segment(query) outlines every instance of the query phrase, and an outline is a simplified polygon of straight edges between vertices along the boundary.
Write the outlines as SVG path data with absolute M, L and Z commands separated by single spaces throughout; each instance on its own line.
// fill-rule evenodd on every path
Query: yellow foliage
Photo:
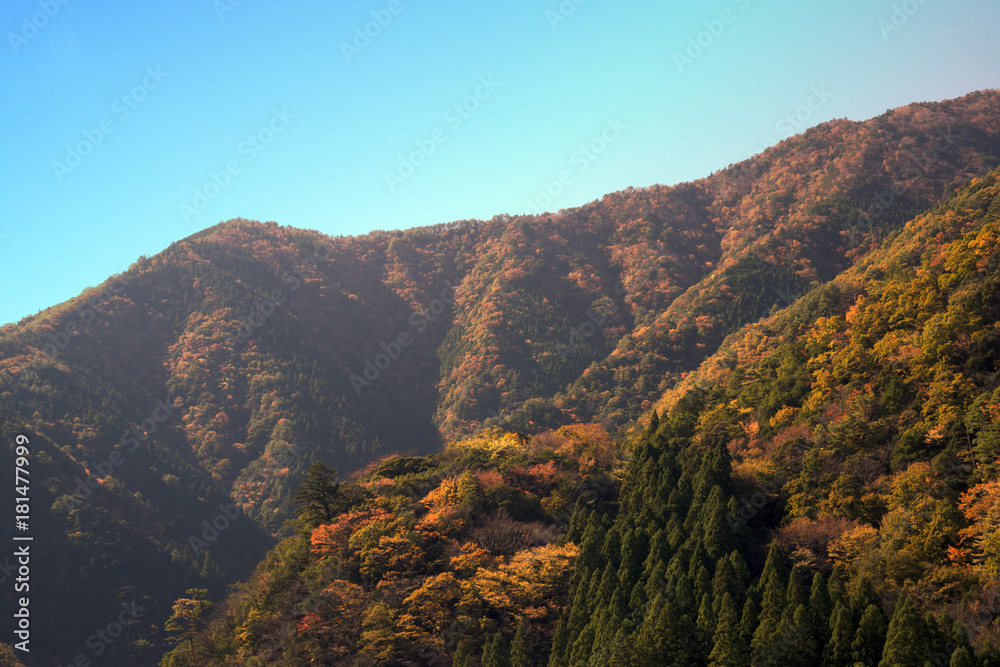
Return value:
M 794 421 L 801 409 L 784 405 L 769 421 L 771 427 L 777 427 L 788 424 Z
M 446 448 L 446 451 L 453 450 L 464 452 L 470 450 L 479 450 L 488 453 L 490 460 L 496 460 L 527 452 L 524 437 L 514 433 L 507 433 L 501 436 L 487 434 L 483 436 L 471 438 L 450 443 Z
M 571 543 L 564 546 L 549 545 L 518 552 L 508 562 L 493 569 L 480 569 L 472 579 L 463 586 L 466 596 L 473 598 L 501 613 L 517 616 L 522 614 L 536 620 L 556 615 L 560 610 L 555 601 L 558 592 L 568 579 L 579 548 Z
M 459 573 L 471 575 L 475 573 L 477 570 L 490 564 L 494 560 L 489 552 L 471 541 L 463 544 L 459 553 L 450 559 L 450 565 L 452 569 Z
M 879 535 L 877 530 L 869 525 L 861 525 L 847 532 L 830 544 L 828 551 L 830 558 L 837 564 L 843 565 L 850 573 L 856 572 L 861 561 L 867 560 L 871 555 L 878 550 L 879 542 Z

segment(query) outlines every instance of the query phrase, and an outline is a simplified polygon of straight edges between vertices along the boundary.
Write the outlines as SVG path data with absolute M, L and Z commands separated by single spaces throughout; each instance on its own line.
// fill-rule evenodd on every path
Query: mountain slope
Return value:
M 966 181 L 1000 164 L 1000 94 L 990 90 L 947 103 L 911 105 L 862 124 L 836 120 L 783 143 L 758 157 L 694 183 L 624 191 L 577 209 L 550 215 L 460 222 L 428 228 L 333 239 L 311 232 L 236 219 L 193 235 L 79 297 L 0 330 L 0 420 L 8 443 L 20 432 L 31 436 L 40 478 L 34 489 L 35 527 L 51 546 L 38 561 L 54 576 L 42 587 L 44 600 L 62 600 L 75 581 L 89 581 L 71 605 L 38 605 L 42 625 L 67 629 L 38 659 L 64 660 L 87 642 L 91 620 L 115 616 L 124 601 L 146 607 L 142 621 L 106 651 L 141 654 L 170 609 L 167 601 L 196 585 L 218 597 L 225 583 L 241 578 L 282 532 L 291 493 L 314 460 L 351 472 L 391 451 L 429 452 L 480 426 L 499 423 L 525 431 L 596 419 L 614 432 L 643 414 L 684 372 L 693 370 L 727 335 L 780 301 L 848 266 L 883 235 Z M 883 195 L 884 209 L 870 208 Z
M 450 444 L 442 453 L 420 459 L 390 457 L 341 487 L 340 513 L 284 541 L 220 609 L 205 635 L 170 652 L 163 665 L 300 664 L 310 660 L 329 665 L 607 665 L 695 667 L 701 665 L 840 665 L 996 664 L 1000 574 L 1000 409 L 1000 174 L 998 170 L 964 187 L 947 202 L 913 219 L 847 271 L 772 316 L 739 331 L 677 388 L 631 440 L 626 465 L 596 428 L 569 427 L 532 437 L 495 433 Z

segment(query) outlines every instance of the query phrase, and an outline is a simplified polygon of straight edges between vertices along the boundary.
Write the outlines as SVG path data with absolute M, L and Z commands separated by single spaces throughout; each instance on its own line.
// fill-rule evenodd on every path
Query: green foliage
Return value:
M 339 490 L 339 484 L 334 481 L 337 474 L 336 469 L 330 469 L 324 462 L 314 462 L 302 480 L 299 488 L 291 497 L 293 504 L 300 506 L 295 512 L 303 522 L 304 528 L 308 530 L 322 524 L 331 523 L 337 515 L 342 505 Z

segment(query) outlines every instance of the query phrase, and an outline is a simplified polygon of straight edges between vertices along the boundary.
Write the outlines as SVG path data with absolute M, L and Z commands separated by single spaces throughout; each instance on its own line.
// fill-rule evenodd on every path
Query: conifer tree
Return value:
M 712 643 L 713 648 L 708 657 L 710 667 L 749 667 L 749 654 L 747 646 L 741 636 L 736 607 L 731 595 L 727 591 L 722 597 L 720 609 Z
M 499 630 L 494 636 L 489 648 L 489 660 L 485 652 L 482 663 L 482 667 L 511 667 L 510 649 L 502 633 Z
M 825 580 L 819 572 L 814 575 L 810 591 L 809 605 L 814 637 L 818 645 L 823 646 L 827 643 L 830 633 L 830 626 L 832 607 L 827 585 Z
M 528 638 L 528 624 L 523 618 L 518 625 L 510 650 L 510 663 L 511 667 L 530 667 L 534 664 L 532 660 Z
M 846 571 L 841 565 L 836 565 L 832 571 L 828 583 L 828 589 L 832 607 L 835 608 L 838 602 L 848 606 L 846 588 L 848 579 Z
M 963 647 L 969 650 L 970 655 L 973 653 L 968 634 L 960 620 L 954 620 L 952 624 L 950 635 L 951 640 L 959 647 Z
M 565 667 L 566 663 L 564 659 L 564 655 L 567 647 L 567 631 L 565 619 L 560 619 L 557 624 L 553 637 L 553 642 L 548 667 Z
M 592 623 L 588 623 L 581 631 L 570 649 L 567 664 L 572 665 L 585 664 L 588 660 L 594 644 L 595 634 L 595 629 Z M 487 667 L 484 663 L 483 667 Z
M 705 593 L 702 597 L 696 624 L 704 640 L 709 640 L 714 634 L 717 622 L 715 613 L 713 612 L 711 593 Z
M 987 641 L 980 655 L 982 667 L 1000 667 L 1000 651 L 992 641 Z
M 900 665 L 914 665 L 921 664 L 926 655 L 925 633 L 927 629 L 920 612 L 909 598 L 904 596 L 898 602 L 890 623 L 879 667 L 896 667 Z
M 583 538 L 583 534 L 589 520 L 590 512 L 583 497 L 577 499 L 573 513 L 571 514 L 570 521 L 566 534 L 563 538 L 562 543 L 574 542 L 572 543 L 580 544 Z
M 631 596 L 632 587 L 640 577 L 647 548 L 643 529 L 634 529 L 627 532 L 622 543 L 618 576 L 619 586 L 625 596 Z
M 712 490 L 707 501 L 703 512 L 704 540 L 704 546 L 710 560 L 715 562 L 732 551 L 735 546 L 734 534 L 731 527 L 725 498 L 721 486 L 715 486 Z
M 739 604 L 739 592 L 742 587 L 738 581 L 731 559 L 727 557 L 719 560 L 715 573 L 712 584 L 713 611 L 718 615 L 724 595 L 729 593 L 735 604 Z
M 792 621 L 791 630 L 786 640 L 788 645 L 786 653 L 788 657 L 786 664 L 790 666 L 798 665 L 800 667 L 815 667 L 820 658 L 821 645 L 816 641 L 814 631 L 810 609 L 805 603 L 800 603 L 797 608 Z
M 667 601 L 654 617 L 649 617 L 642 627 L 636 641 L 637 651 L 635 664 L 644 667 L 663 667 L 676 665 L 679 667 L 698 663 L 697 656 L 698 650 L 693 640 L 697 631 L 696 625 L 688 614 L 681 612 L 680 608 L 672 601 Z
M 621 541 L 621 535 L 618 526 L 614 526 L 607 531 L 601 553 L 602 558 L 602 562 L 605 566 L 612 565 L 617 570 L 619 564 L 622 546 Z
M 452 663 L 453 667 L 465 667 L 470 656 L 470 639 L 463 639 L 458 644 L 454 653 Z
M 750 581 L 750 574 L 746 564 L 743 558 L 737 550 L 733 550 L 730 554 L 729 559 L 732 565 L 735 574 L 739 583 L 739 589 L 742 597 Z M 738 601 L 738 598 L 734 598 L 734 601 Z
M 759 620 L 759 610 L 756 602 L 753 596 L 747 596 L 742 611 L 739 628 L 741 640 L 749 647 L 750 642 L 754 636 Z
M 949 663 L 949 667 L 978 667 L 976 662 L 971 653 L 970 650 L 963 646 L 959 646 L 953 653 Z
M 694 578 L 694 591 L 696 598 L 700 600 L 701 596 L 712 592 L 712 580 L 708 570 L 703 563 L 698 568 L 698 570 Z
M 299 506 L 296 512 L 307 528 L 311 528 L 323 524 L 331 523 L 339 513 L 342 502 L 339 489 L 339 483 L 335 482 L 337 470 L 331 468 L 321 461 L 317 461 L 312 464 L 304 477 L 298 489 L 291 497 L 293 504 Z
M 830 638 L 825 647 L 821 663 L 822 667 L 850 667 L 855 660 L 852 650 L 853 631 L 850 610 L 838 601 L 831 620 L 832 625 Z M 862 660 L 863 664 L 875 664 L 872 662 L 866 662 Z
M 786 591 L 786 606 L 794 612 L 800 604 L 808 604 L 809 600 L 809 594 L 804 584 L 801 568 L 797 563 L 789 573 L 788 585 Z
M 788 594 L 788 585 L 783 556 L 776 541 L 771 546 L 760 581 L 761 589 L 761 599 L 759 623 L 750 644 L 755 664 L 757 656 L 761 655 L 770 643 L 786 610 Z
M 879 605 L 871 604 L 865 611 L 860 620 L 852 645 L 852 654 L 855 662 L 860 662 L 866 664 L 876 664 L 882 654 L 886 638 L 887 628 L 886 618 Z
M 870 579 L 862 574 L 857 581 L 850 599 L 850 605 L 855 619 L 859 619 L 869 606 L 873 605 L 880 606 L 881 600 Z

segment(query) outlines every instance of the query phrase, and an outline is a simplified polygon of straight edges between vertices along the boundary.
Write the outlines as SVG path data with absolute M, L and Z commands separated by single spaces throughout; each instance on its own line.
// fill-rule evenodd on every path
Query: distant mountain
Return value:
M 0 417 L 5 443 L 24 433 L 31 439 L 33 523 L 38 553 L 37 627 L 61 630 L 38 645 L 37 665 L 71 660 L 78 652 L 97 657 L 87 640 L 133 602 L 143 610 L 118 641 L 100 645 L 108 664 L 155 662 L 172 600 L 191 587 L 207 588 L 216 599 L 227 584 L 244 577 L 280 534 L 292 493 L 313 461 L 323 461 L 347 474 L 393 451 L 422 455 L 487 425 L 534 432 L 574 422 L 599 422 L 612 434 L 628 427 L 735 331 L 848 268 L 906 221 L 948 197 L 956 188 L 1000 165 L 1000 92 L 987 91 L 944 103 L 910 105 L 866 122 L 829 122 L 698 182 L 622 191 L 577 209 L 539 216 L 504 217 L 347 238 L 241 220 L 227 222 L 184 239 L 75 299 L 0 329 Z

